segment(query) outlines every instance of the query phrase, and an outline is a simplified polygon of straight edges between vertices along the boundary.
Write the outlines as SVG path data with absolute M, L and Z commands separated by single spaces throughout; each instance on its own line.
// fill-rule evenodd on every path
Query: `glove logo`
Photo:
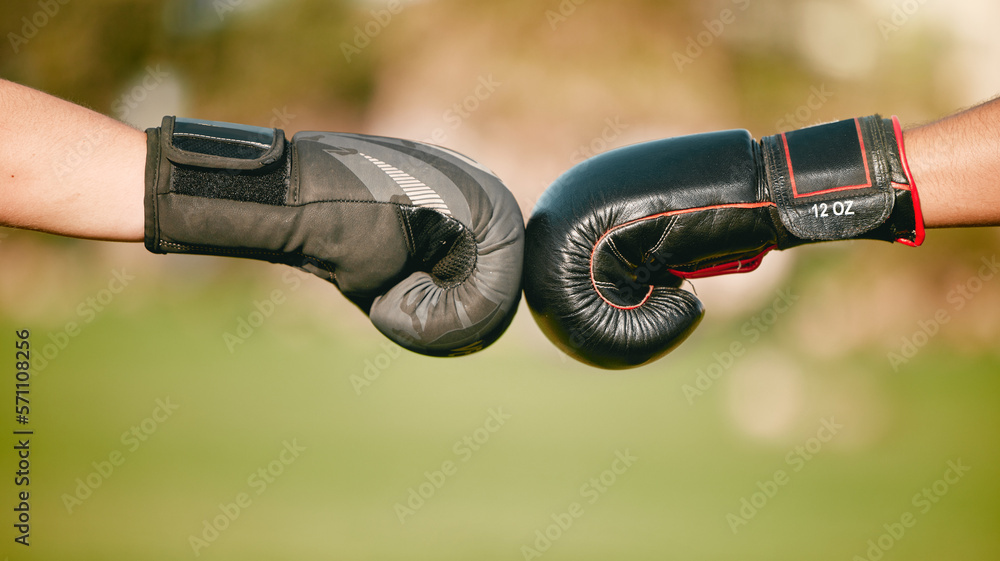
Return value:
M 430 208 L 451 216 L 451 212 L 439 194 L 425 184 L 409 174 L 374 157 L 359 152 L 359 154 L 378 167 L 398 185 L 416 206 Z
M 357 150 L 349 148 L 335 147 L 328 149 L 324 149 L 324 152 L 333 156 L 339 155 L 340 156 L 345 156 L 358 154 Z

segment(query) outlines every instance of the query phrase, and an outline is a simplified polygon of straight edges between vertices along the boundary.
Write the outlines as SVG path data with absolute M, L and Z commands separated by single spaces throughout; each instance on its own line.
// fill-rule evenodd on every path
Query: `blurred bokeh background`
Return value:
M 21 559 L 536 559 L 1000 559 L 1000 280 L 986 264 L 996 259 L 1000 230 L 931 231 L 919 250 L 871 241 L 820 245 L 769 256 L 753 274 L 694 282 L 709 312 L 684 346 L 654 364 L 624 373 L 594 370 L 562 355 L 543 337 L 524 306 L 504 338 L 484 352 L 462 359 L 427 359 L 392 346 L 328 284 L 272 265 L 228 259 L 148 255 L 141 246 L 63 239 L 36 233 L 0 229 L 0 347 L 4 348 L 0 515 L 0 557 Z M 636 0 L 368 0 L 5 0 L 0 8 L 0 76 L 64 97 L 140 127 L 156 126 L 164 113 L 301 130 L 337 130 L 432 140 L 483 161 L 507 182 L 527 215 L 546 186 L 571 165 L 605 150 L 650 139 L 727 128 L 747 128 L 757 137 L 829 120 L 880 112 L 916 126 L 1000 93 L 1000 5 L 992 0 L 718 0 L 699 2 Z M 35 361 L 31 385 L 30 548 L 17 543 L 14 431 L 14 331 L 30 329 Z

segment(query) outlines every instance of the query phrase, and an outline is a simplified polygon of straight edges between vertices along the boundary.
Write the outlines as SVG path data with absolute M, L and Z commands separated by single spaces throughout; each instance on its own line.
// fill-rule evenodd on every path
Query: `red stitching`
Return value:
M 647 293 L 640 303 L 630 306 L 619 306 L 605 298 L 599 289 L 594 274 L 594 256 L 599 245 L 606 237 L 616 230 L 642 221 L 708 210 L 735 208 L 749 209 L 776 206 L 775 202 L 760 202 L 756 203 L 733 203 L 668 211 L 632 220 L 611 228 L 599 237 L 592 248 L 589 264 L 589 271 L 590 279 L 595 291 L 604 302 L 617 309 L 624 310 L 636 309 L 646 303 L 653 292 L 654 286 L 650 285 Z

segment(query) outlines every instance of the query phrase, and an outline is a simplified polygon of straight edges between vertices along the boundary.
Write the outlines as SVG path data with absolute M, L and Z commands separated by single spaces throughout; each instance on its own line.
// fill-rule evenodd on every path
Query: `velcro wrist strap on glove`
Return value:
M 923 239 L 923 226 L 915 189 L 906 164 L 898 121 L 873 115 L 810 127 L 763 138 L 761 142 L 766 172 L 765 184 L 769 187 L 783 227 L 794 236 L 804 241 L 838 240 L 858 238 L 877 239 L 919 245 Z
M 251 257 L 273 261 L 283 261 L 279 246 L 268 247 L 267 238 L 276 239 L 274 228 L 261 228 L 263 236 L 254 235 L 255 220 L 227 220 L 227 212 L 236 212 L 244 217 L 255 210 L 234 203 L 254 203 L 276 206 L 285 205 L 290 181 L 291 159 L 283 131 L 235 124 L 165 117 L 160 128 L 147 131 L 148 142 L 145 238 L 146 249 L 155 253 L 195 253 Z M 277 209 L 260 209 L 269 213 Z

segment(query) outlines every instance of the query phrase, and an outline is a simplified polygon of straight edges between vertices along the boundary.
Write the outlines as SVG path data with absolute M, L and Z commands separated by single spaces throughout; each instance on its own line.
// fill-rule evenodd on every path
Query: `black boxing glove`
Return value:
M 524 288 L 527 303 L 540 327 L 555 344 L 581 361 L 605 368 L 630 368 L 654 360 L 680 344 L 695 328 L 705 312 L 697 297 L 680 287 L 683 279 L 754 270 L 768 251 L 826 240 L 873 239 L 919 245 L 925 237 L 917 192 L 907 166 L 898 119 L 874 116 L 825 124 L 755 140 L 744 130 L 732 130 L 651 141 L 611 151 L 578 164 L 555 181 L 540 198 L 527 225 Z
M 361 308 L 381 332 L 409 350 L 436 356 L 464 355 L 481 349 L 496 340 L 510 323 L 519 302 L 523 246 L 523 220 L 514 197 L 491 172 L 460 154 L 436 146 L 384 137 L 322 132 L 300 132 L 288 143 L 282 130 L 166 117 L 159 128 L 148 129 L 145 206 L 145 246 L 154 253 L 191 253 L 252 258 L 299 267 L 335 284 L 348 298 Z

